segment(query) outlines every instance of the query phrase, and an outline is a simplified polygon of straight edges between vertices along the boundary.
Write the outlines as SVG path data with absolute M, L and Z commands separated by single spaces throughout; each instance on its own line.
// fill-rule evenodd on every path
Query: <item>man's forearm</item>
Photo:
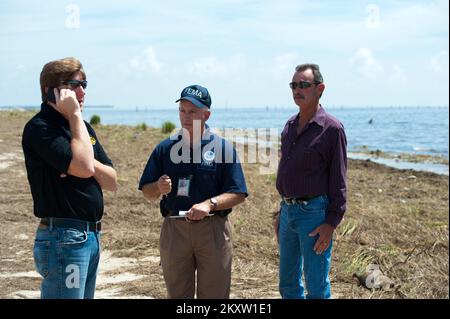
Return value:
M 100 185 L 102 189 L 112 191 L 116 191 L 117 189 L 117 175 L 115 169 L 109 166 L 105 165 L 94 159 L 94 163 L 95 171 L 94 176 L 93 176 Z
M 224 193 L 222 194 L 214 197 L 217 199 L 218 204 L 215 209 L 217 211 L 228 209 L 233 207 L 245 201 L 245 194 L 239 193 Z
M 158 181 L 152 183 L 146 184 L 142 187 L 142 191 L 144 195 L 145 198 L 149 200 L 153 200 L 159 198 L 161 195 L 161 193 L 158 187 Z
M 89 135 L 86 127 L 81 115 L 72 115 L 69 120 L 70 128 L 72 136 L 71 142 L 72 160 L 69 166 L 68 173 L 75 176 L 79 177 L 86 178 L 93 176 L 95 172 L 94 163 L 94 158 L 93 149 Z

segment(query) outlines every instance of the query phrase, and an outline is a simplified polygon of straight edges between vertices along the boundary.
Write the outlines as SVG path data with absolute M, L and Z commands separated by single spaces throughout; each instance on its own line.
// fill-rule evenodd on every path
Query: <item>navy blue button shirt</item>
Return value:
M 174 138 L 169 138 L 159 143 L 153 151 L 147 163 L 139 183 L 139 191 L 146 184 L 155 182 L 164 174 L 168 175 L 172 182 L 172 190 L 168 195 L 163 197 L 161 205 L 172 214 L 177 214 L 181 210 L 189 210 L 193 205 L 224 193 L 242 193 L 248 196 L 244 174 L 236 152 L 232 145 L 217 135 L 207 131 L 211 138 L 201 141 L 201 149 L 194 150 L 188 146 L 182 149 L 181 134 Z M 189 196 L 177 196 L 179 178 L 190 178 Z M 188 156 L 181 159 L 182 154 L 187 151 Z M 221 213 L 230 213 L 231 208 Z
M 67 174 L 67 177 L 59 177 L 62 173 L 66 174 L 72 159 L 71 142 L 71 133 L 68 121 L 52 107 L 43 102 L 40 111 L 25 125 L 22 138 L 22 143 L 28 179 L 30 186 L 34 204 L 34 215 L 41 218 L 47 217 L 70 218 L 96 222 L 102 218 L 104 206 L 102 189 L 94 177 L 86 178 L 81 178 Z M 106 154 L 97 137 L 93 128 L 85 121 L 86 126 L 91 139 L 95 159 L 105 165 L 112 166 L 112 162 Z

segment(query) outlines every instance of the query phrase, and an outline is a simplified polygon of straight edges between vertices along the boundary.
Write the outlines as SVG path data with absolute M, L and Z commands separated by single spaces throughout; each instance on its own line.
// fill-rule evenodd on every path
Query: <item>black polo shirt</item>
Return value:
M 153 151 L 142 174 L 139 184 L 139 191 L 146 184 L 155 182 L 164 174 L 168 175 L 172 182 L 172 190 L 168 195 L 164 196 L 160 204 L 162 208 L 161 212 L 164 216 L 169 213 L 175 215 L 181 210 L 189 210 L 193 205 L 224 193 L 241 193 L 248 197 L 246 184 L 242 168 L 233 145 L 208 130 L 204 135 L 210 137 L 201 141 L 201 149 L 195 150 L 189 147 L 182 149 L 181 135 L 175 135 L 161 142 Z M 189 196 L 178 196 L 178 187 L 180 178 L 190 178 Z M 231 208 L 217 213 L 225 215 L 231 212 Z
M 70 218 L 92 221 L 99 221 L 102 217 L 104 207 L 102 189 L 94 177 L 86 178 L 80 178 L 66 173 L 73 157 L 70 145 L 71 139 L 71 133 L 68 121 L 52 107 L 43 102 L 41 109 L 24 127 L 22 143 L 28 179 L 34 203 L 34 215 L 41 218 L 47 217 Z M 97 138 L 94 129 L 85 121 L 86 126 L 92 142 L 95 159 L 104 164 L 112 167 L 112 162 L 108 157 Z M 63 172 L 67 177 L 60 177 Z

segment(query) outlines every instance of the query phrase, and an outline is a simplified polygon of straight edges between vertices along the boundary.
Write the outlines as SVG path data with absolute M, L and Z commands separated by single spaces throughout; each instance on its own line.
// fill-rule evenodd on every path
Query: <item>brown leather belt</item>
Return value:
M 52 227 L 73 228 L 82 231 L 94 231 L 96 232 L 101 231 L 101 221 L 93 222 L 85 221 L 76 219 L 64 218 L 42 218 L 39 224 L 48 226 L 52 225 Z

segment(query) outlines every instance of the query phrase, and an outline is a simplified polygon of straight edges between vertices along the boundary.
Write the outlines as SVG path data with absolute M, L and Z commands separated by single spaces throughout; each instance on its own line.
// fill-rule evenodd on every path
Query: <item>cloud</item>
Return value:
M 448 73 L 449 67 L 449 52 L 446 50 L 442 50 L 437 54 L 431 57 L 430 61 L 430 65 L 432 70 L 438 73 Z
M 273 58 L 273 71 L 275 76 L 284 76 L 287 74 L 291 75 L 294 71 L 295 66 L 299 64 L 299 57 L 297 54 L 288 52 L 290 53 L 286 53 L 280 54 L 278 55 Z
M 143 104 L 148 100 L 146 88 L 150 82 L 155 89 L 166 94 L 153 97 L 152 103 L 164 105 L 168 97 L 179 93 L 177 88 L 197 80 L 212 88 L 216 87 L 216 101 L 224 91 L 222 101 L 226 100 L 231 89 L 235 95 L 250 97 L 238 102 L 250 105 L 291 104 L 290 96 L 280 98 L 274 91 L 284 94 L 288 88 L 285 83 L 292 76 L 295 65 L 310 61 L 318 63 L 323 69 L 327 80 L 337 92 L 349 92 L 351 87 L 351 94 L 336 95 L 333 103 L 360 104 L 368 98 L 364 87 L 394 87 L 391 83 L 402 84 L 409 89 L 392 92 L 381 97 L 379 104 L 390 104 L 398 100 L 404 103 L 418 103 L 421 90 L 412 89 L 417 70 L 414 66 L 422 65 L 433 76 L 435 83 L 421 83 L 423 89 L 436 89 L 436 100 L 443 100 L 437 104 L 448 104 L 448 0 L 412 1 L 373 0 L 365 2 L 350 0 L 346 6 L 334 1 L 288 0 L 283 1 L 233 0 L 192 0 L 188 6 L 180 0 L 155 4 L 139 0 L 121 1 L 97 1 L 77 0 L 71 10 L 63 3 L 53 0 L 42 3 L 21 0 L 15 1 L 0 1 L 0 40 L 8 44 L 0 49 L 0 58 L 8 63 L 0 64 L 0 70 L 4 75 L 3 88 L 4 103 L 16 103 L 34 98 L 39 91 L 31 85 L 19 92 L 14 83 L 28 81 L 32 84 L 46 61 L 67 56 L 75 56 L 81 59 L 90 75 L 107 88 L 92 94 L 101 105 L 103 100 L 119 100 L 123 93 L 108 89 L 118 82 L 126 89 L 133 91 L 133 104 Z M 342 73 L 350 71 L 353 81 L 341 81 Z M 57 45 L 42 47 L 42 39 L 57 41 Z M 376 82 L 384 74 L 388 80 Z M 79 12 L 80 26 L 76 23 Z M 121 76 L 125 77 L 129 81 L 121 81 Z
M 392 69 L 392 74 L 390 78 L 391 83 L 400 84 L 404 85 L 408 83 L 408 80 L 406 75 L 404 71 L 400 66 L 396 65 L 394 65 Z
M 211 56 L 193 60 L 186 65 L 186 69 L 187 73 L 195 76 L 202 77 L 223 77 L 237 74 L 243 72 L 243 70 L 246 66 L 246 61 L 244 56 L 240 55 L 234 55 L 227 59 L 220 59 L 215 56 Z
M 367 78 L 375 78 L 379 76 L 382 72 L 383 68 L 380 62 L 375 59 L 370 49 L 368 48 L 360 48 L 350 59 L 350 63 L 356 70 L 358 72 L 363 76 Z
M 135 72 L 140 72 L 157 74 L 161 72 L 162 65 L 157 56 L 156 50 L 152 47 L 147 47 L 141 54 L 135 56 L 130 59 L 125 67 L 128 71 Z

